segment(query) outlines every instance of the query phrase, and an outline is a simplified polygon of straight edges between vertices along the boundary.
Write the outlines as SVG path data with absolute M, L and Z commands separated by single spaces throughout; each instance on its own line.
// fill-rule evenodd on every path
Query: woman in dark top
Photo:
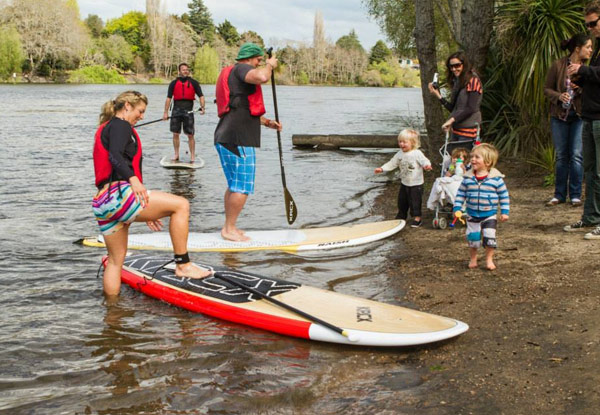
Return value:
M 157 231 L 162 229 L 161 218 L 170 217 L 169 229 L 174 250 L 176 267 L 175 274 L 180 277 L 201 278 L 211 274 L 206 270 L 199 268 L 190 262 L 187 250 L 187 245 L 189 214 L 189 202 L 182 197 L 159 191 L 148 191 L 143 183 L 142 172 L 142 153 L 141 142 L 137 133 L 133 126 L 143 118 L 148 101 L 144 95 L 135 91 L 127 91 L 122 93 L 114 100 L 106 102 L 103 106 L 100 117 L 100 125 L 95 136 L 93 156 L 96 181 L 98 192 L 94 198 L 92 207 L 98 221 L 108 252 L 108 259 L 104 275 L 104 292 L 108 295 L 116 295 L 120 292 L 121 272 L 127 250 L 128 233 L 129 225 L 133 222 L 146 222 L 151 230 Z
M 566 202 L 568 196 L 573 206 L 582 206 L 581 199 L 583 175 L 582 131 L 583 123 L 581 116 L 581 88 L 577 88 L 577 76 L 567 77 L 567 68 L 571 63 L 580 64 L 588 60 L 592 53 L 592 41 L 590 36 L 586 34 L 579 34 L 561 43 L 561 49 L 569 51 L 569 55 L 559 59 L 552 64 L 547 74 L 544 93 L 550 102 L 550 122 L 553 144 L 556 152 L 554 197 L 545 204 L 551 206 Z
M 441 126 L 444 131 L 452 130 L 452 142 L 460 141 L 460 146 L 471 149 L 478 138 L 478 131 L 481 120 L 480 106 L 483 91 L 481 82 L 463 51 L 459 51 L 450 55 L 446 61 L 447 75 L 447 82 L 452 88 L 450 102 L 441 96 L 440 90 L 430 83 L 428 91 L 439 98 L 441 103 L 450 113 L 450 118 Z

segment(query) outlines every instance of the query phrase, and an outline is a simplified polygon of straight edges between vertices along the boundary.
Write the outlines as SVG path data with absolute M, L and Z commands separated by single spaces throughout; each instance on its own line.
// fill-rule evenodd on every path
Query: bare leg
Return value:
M 192 163 L 195 161 L 195 140 L 194 135 L 188 135 L 188 140 L 190 155 L 190 159 Z
M 110 235 L 105 235 L 104 238 L 108 253 L 108 258 L 104 272 L 103 283 L 104 293 L 109 297 L 118 295 L 120 291 L 121 281 L 121 271 L 127 251 L 128 229 L 130 225 L 125 225 L 122 229 Z
M 179 159 L 180 136 L 180 134 L 178 133 L 173 133 L 173 140 L 174 152 L 174 156 L 173 161 L 178 161 Z
M 477 260 L 477 253 L 478 249 L 476 248 L 469 248 L 470 256 L 470 261 L 468 267 L 471 269 L 477 268 L 478 265 Z
M 175 254 L 180 255 L 187 253 L 187 244 L 189 229 L 189 202 L 185 198 L 168 193 L 157 191 L 152 191 L 149 203 L 139 216 L 136 218 L 136 222 L 141 222 L 152 221 L 166 217 L 170 217 L 169 230 Z M 192 278 L 202 278 L 211 274 L 210 272 L 199 268 L 190 263 L 185 264 L 177 264 L 175 274 L 178 276 L 184 276 Z
M 248 195 L 240 193 L 230 192 L 228 188 L 224 196 L 225 211 L 225 224 L 221 232 L 222 237 L 227 240 L 236 241 L 246 241 L 250 240 L 243 232 L 236 227 L 237 220 L 246 202 Z
M 495 249 L 494 248 L 486 247 L 486 254 L 485 252 L 486 260 L 486 268 L 489 270 L 495 270 L 496 266 L 494 262 L 493 263 L 493 258 Z

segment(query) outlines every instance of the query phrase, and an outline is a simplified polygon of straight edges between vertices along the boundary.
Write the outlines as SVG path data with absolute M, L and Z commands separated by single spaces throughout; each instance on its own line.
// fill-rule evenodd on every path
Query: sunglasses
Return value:
M 595 27 L 600 20 L 600 18 L 597 19 L 589 22 L 585 22 L 585 25 L 586 27 L 591 29 L 591 28 Z
M 457 69 L 463 66 L 463 65 L 462 61 L 461 63 L 449 64 L 448 66 L 452 69 Z

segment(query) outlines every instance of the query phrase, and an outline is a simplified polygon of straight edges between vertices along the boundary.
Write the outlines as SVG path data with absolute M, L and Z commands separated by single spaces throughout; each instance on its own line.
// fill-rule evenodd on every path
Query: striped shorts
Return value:
M 100 230 L 103 235 L 110 235 L 122 229 L 125 225 L 133 222 L 138 215 L 142 212 L 143 208 L 136 198 L 130 184 L 125 181 L 120 181 L 112 183 L 93 198 L 92 209 L 97 220 Z
M 234 193 L 249 194 L 254 194 L 256 164 L 256 156 L 254 147 L 248 147 L 238 146 L 239 157 L 220 144 L 218 142 L 215 146 L 218 153 L 224 173 L 226 178 L 229 191 Z
M 497 248 L 496 232 L 497 224 L 497 216 L 495 214 L 489 217 L 481 218 L 467 217 L 467 227 L 466 231 L 468 246 L 471 248 L 478 248 L 482 246 L 486 248 Z

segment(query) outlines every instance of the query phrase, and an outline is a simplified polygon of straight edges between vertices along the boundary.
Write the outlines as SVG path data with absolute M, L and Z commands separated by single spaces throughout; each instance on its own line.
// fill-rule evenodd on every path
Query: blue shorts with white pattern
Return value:
M 248 147 L 238 146 L 239 157 L 217 142 L 215 146 L 218 153 L 227 182 L 229 191 L 235 193 L 250 194 L 254 194 L 254 189 L 256 165 L 256 156 L 254 147 Z

